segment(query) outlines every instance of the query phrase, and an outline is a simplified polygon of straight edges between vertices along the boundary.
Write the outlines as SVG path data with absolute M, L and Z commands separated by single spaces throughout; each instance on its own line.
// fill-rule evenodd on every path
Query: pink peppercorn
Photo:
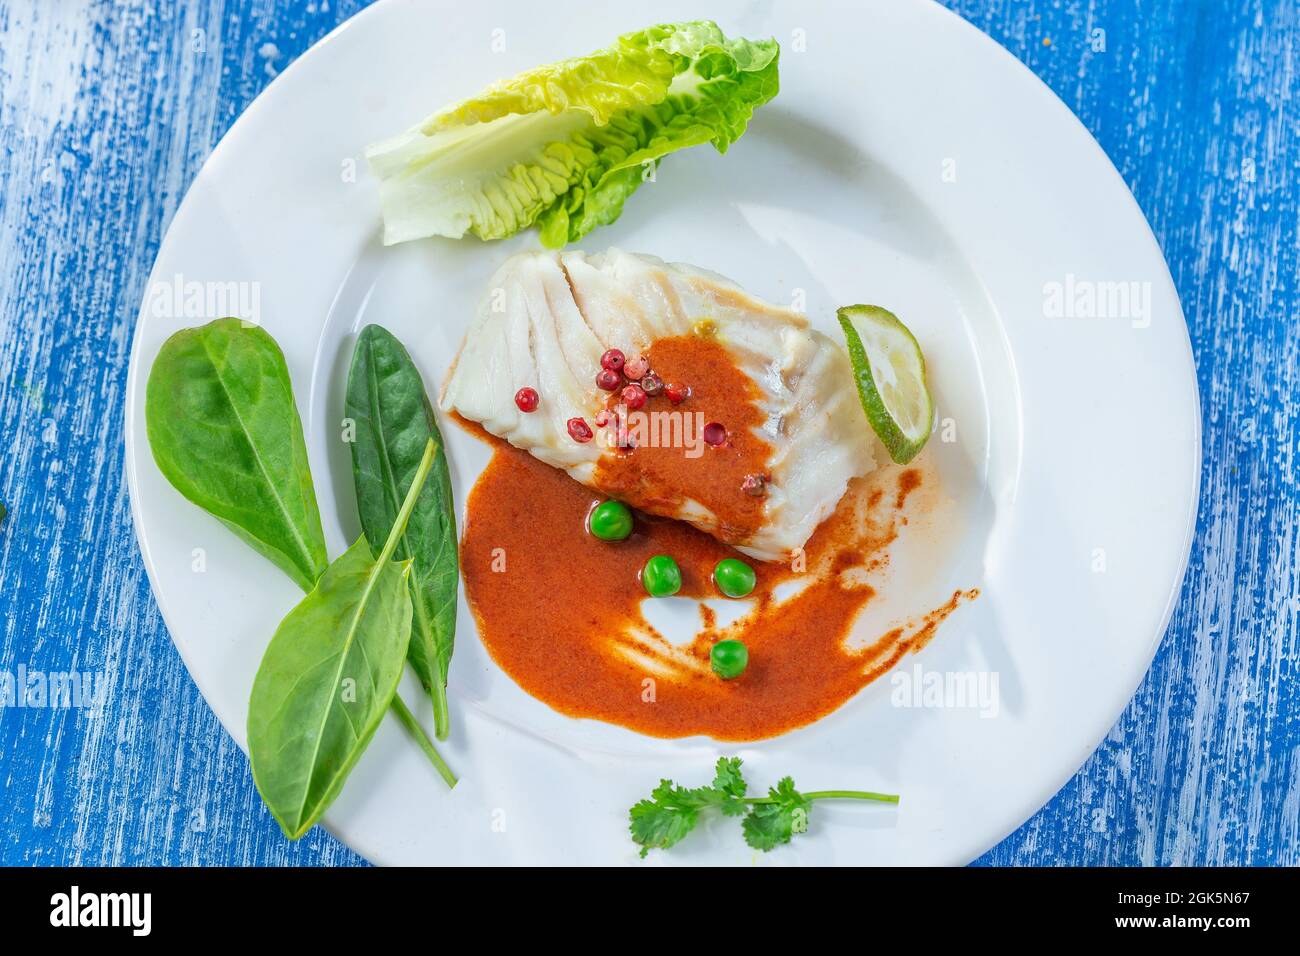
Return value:
M 674 405 L 680 404 L 691 396 L 691 391 L 689 386 L 676 383 L 664 385 L 663 393 L 670 401 Z
M 592 430 L 583 418 L 576 417 L 568 420 L 567 425 L 567 429 L 568 433 L 573 440 L 580 443 L 585 443 L 591 440 L 593 436 Z
M 630 384 L 623 388 L 621 395 L 623 402 L 632 410 L 638 410 L 645 406 L 647 399 L 646 393 L 640 385 L 634 384 Z
M 530 413 L 536 410 L 539 404 L 539 396 L 536 390 L 530 387 L 523 387 L 518 390 L 515 395 L 515 402 L 520 411 Z
M 627 360 L 623 368 L 623 373 L 628 380 L 635 381 L 640 381 L 649 370 L 649 361 L 643 356 L 637 355 Z

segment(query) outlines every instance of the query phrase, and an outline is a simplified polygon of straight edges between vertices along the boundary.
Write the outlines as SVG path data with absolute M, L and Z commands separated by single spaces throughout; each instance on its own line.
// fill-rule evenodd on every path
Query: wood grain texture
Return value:
M 132 327 L 156 248 L 189 182 L 220 135 L 280 69 L 363 4 L 349 2 L 0 0 L 0 407 L 8 450 L 0 475 L 0 496 L 11 512 L 0 533 L 0 670 L 101 671 L 109 682 L 101 714 L 53 708 L 0 709 L 0 864 L 347 864 L 363 862 L 318 828 L 295 845 L 284 840 L 254 791 L 245 758 L 214 718 L 177 656 L 153 602 L 134 538 L 123 477 L 122 402 Z M 1300 15 L 1293 0 L 1175 2 L 1171 0 L 958 0 L 949 4 L 1025 62 L 1077 113 L 1112 158 L 1152 224 L 1182 298 L 1197 359 L 1206 434 L 1201 509 L 1189 574 L 1168 633 L 1145 682 L 1098 752 L 1042 811 L 979 862 L 989 864 L 1300 864 L 1300 699 L 1296 662 L 1300 593 L 1296 415 L 1300 397 L 1300 216 Z

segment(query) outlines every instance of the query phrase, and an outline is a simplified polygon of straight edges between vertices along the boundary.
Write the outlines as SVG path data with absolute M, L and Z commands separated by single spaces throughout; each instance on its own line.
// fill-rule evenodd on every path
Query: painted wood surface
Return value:
M 279 71 L 362 4 L 353 2 L 0 0 L 0 418 L 6 434 L 0 497 L 10 510 L 0 534 L 0 669 L 103 673 L 108 686 L 100 714 L 46 707 L 0 710 L 0 864 L 349 864 L 363 861 L 318 828 L 296 845 L 284 840 L 254 792 L 245 758 L 216 721 L 178 658 L 154 604 L 134 538 L 123 476 L 122 401 L 132 329 L 154 254 L 185 189 L 224 130 Z M 1300 7 L 1292 0 L 1056 0 L 955 0 L 950 5 L 1028 64 L 1081 118 L 1116 164 L 1152 224 L 1181 295 L 1197 359 L 1205 429 L 1201 509 L 1190 569 L 1171 625 L 1146 681 L 1098 751 L 1043 810 L 979 862 L 990 864 L 1300 864 L 1300 683 L 1296 668 L 1300 581 L 1296 411 L 1300 401 L 1300 213 Z

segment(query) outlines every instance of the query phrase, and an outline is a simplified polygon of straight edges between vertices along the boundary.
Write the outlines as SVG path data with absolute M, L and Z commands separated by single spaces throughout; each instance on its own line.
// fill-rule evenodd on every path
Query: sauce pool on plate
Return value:
M 850 641 L 852 623 L 877 594 L 871 583 L 889 561 L 889 547 L 905 523 L 909 500 L 927 479 L 923 468 L 888 466 L 853 481 L 832 515 L 817 530 L 801 553 L 784 562 L 758 562 L 686 523 L 633 511 L 632 532 L 620 540 L 602 540 L 588 531 L 589 515 L 606 498 L 532 456 L 470 425 L 495 451 L 468 497 L 461 555 L 466 594 L 491 657 L 528 693 L 568 716 L 599 719 L 659 738 L 703 734 L 720 740 L 747 741 L 772 737 L 819 719 L 838 708 L 907 653 L 923 647 L 943 619 L 977 591 L 956 591 L 945 604 L 866 643 Z M 760 420 L 748 379 L 725 358 L 725 350 L 694 337 L 656 342 L 649 352 L 650 365 L 667 381 L 689 383 L 692 396 L 675 409 L 726 425 L 727 442 L 688 458 L 680 447 L 611 448 L 597 467 L 625 503 L 672 502 L 686 496 L 709 507 L 737 539 L 762 520 L 762 499 L 744 479 L 763 472 L 770 449 L 753 431 Z M 719 627 L 714 609 L 699 603 L 700 630 L 685 643 L 671 641 L 656 631 L 641 610 L 648 598 L 638 576 L 648 558 L 670 555 L 681 570 L 681 588 L 672 600 L 726 600 L 711 577 L 719 560 L 739 558 L 755 570 L 754 590 L 738 601 L 747 611 L 731 624 Z M 726 638 L 744 641 L 749 659 L 741 675 L 724 681 L 710 667 L 711 648 Z M 666 396 L 650 397 L 645 411 L 674 411 Z

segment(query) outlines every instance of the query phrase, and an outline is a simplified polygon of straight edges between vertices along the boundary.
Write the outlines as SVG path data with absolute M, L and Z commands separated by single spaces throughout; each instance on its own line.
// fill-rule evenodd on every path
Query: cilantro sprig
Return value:
M 826 799 L 858 799 L 898 804 L 899 796 L 867 791 L 836 790 L 801 792 L 796 789 L 792 778 L 788 776 L 769 789 L 767 797 L 747 797 L 748 786 L 741 772 L 742 759 L 738 758 L 719 758 L 711 786 L 684 788 L 667 779 L 661 780 L 648 799 L 641 800 L 630 809 L 630 831 L 633 841 L 641 847 L 640 855 L 644 858 L 651 849 L 667 849 L 680 841 L 697 826 L 702 813 L 715 809 L 725 816 L 743 817 L 742 828 L 745 840 L 752 847 L 766 852 L 780 845 L 789 843 L 795 834 L 806 832 L 812 803 Z

